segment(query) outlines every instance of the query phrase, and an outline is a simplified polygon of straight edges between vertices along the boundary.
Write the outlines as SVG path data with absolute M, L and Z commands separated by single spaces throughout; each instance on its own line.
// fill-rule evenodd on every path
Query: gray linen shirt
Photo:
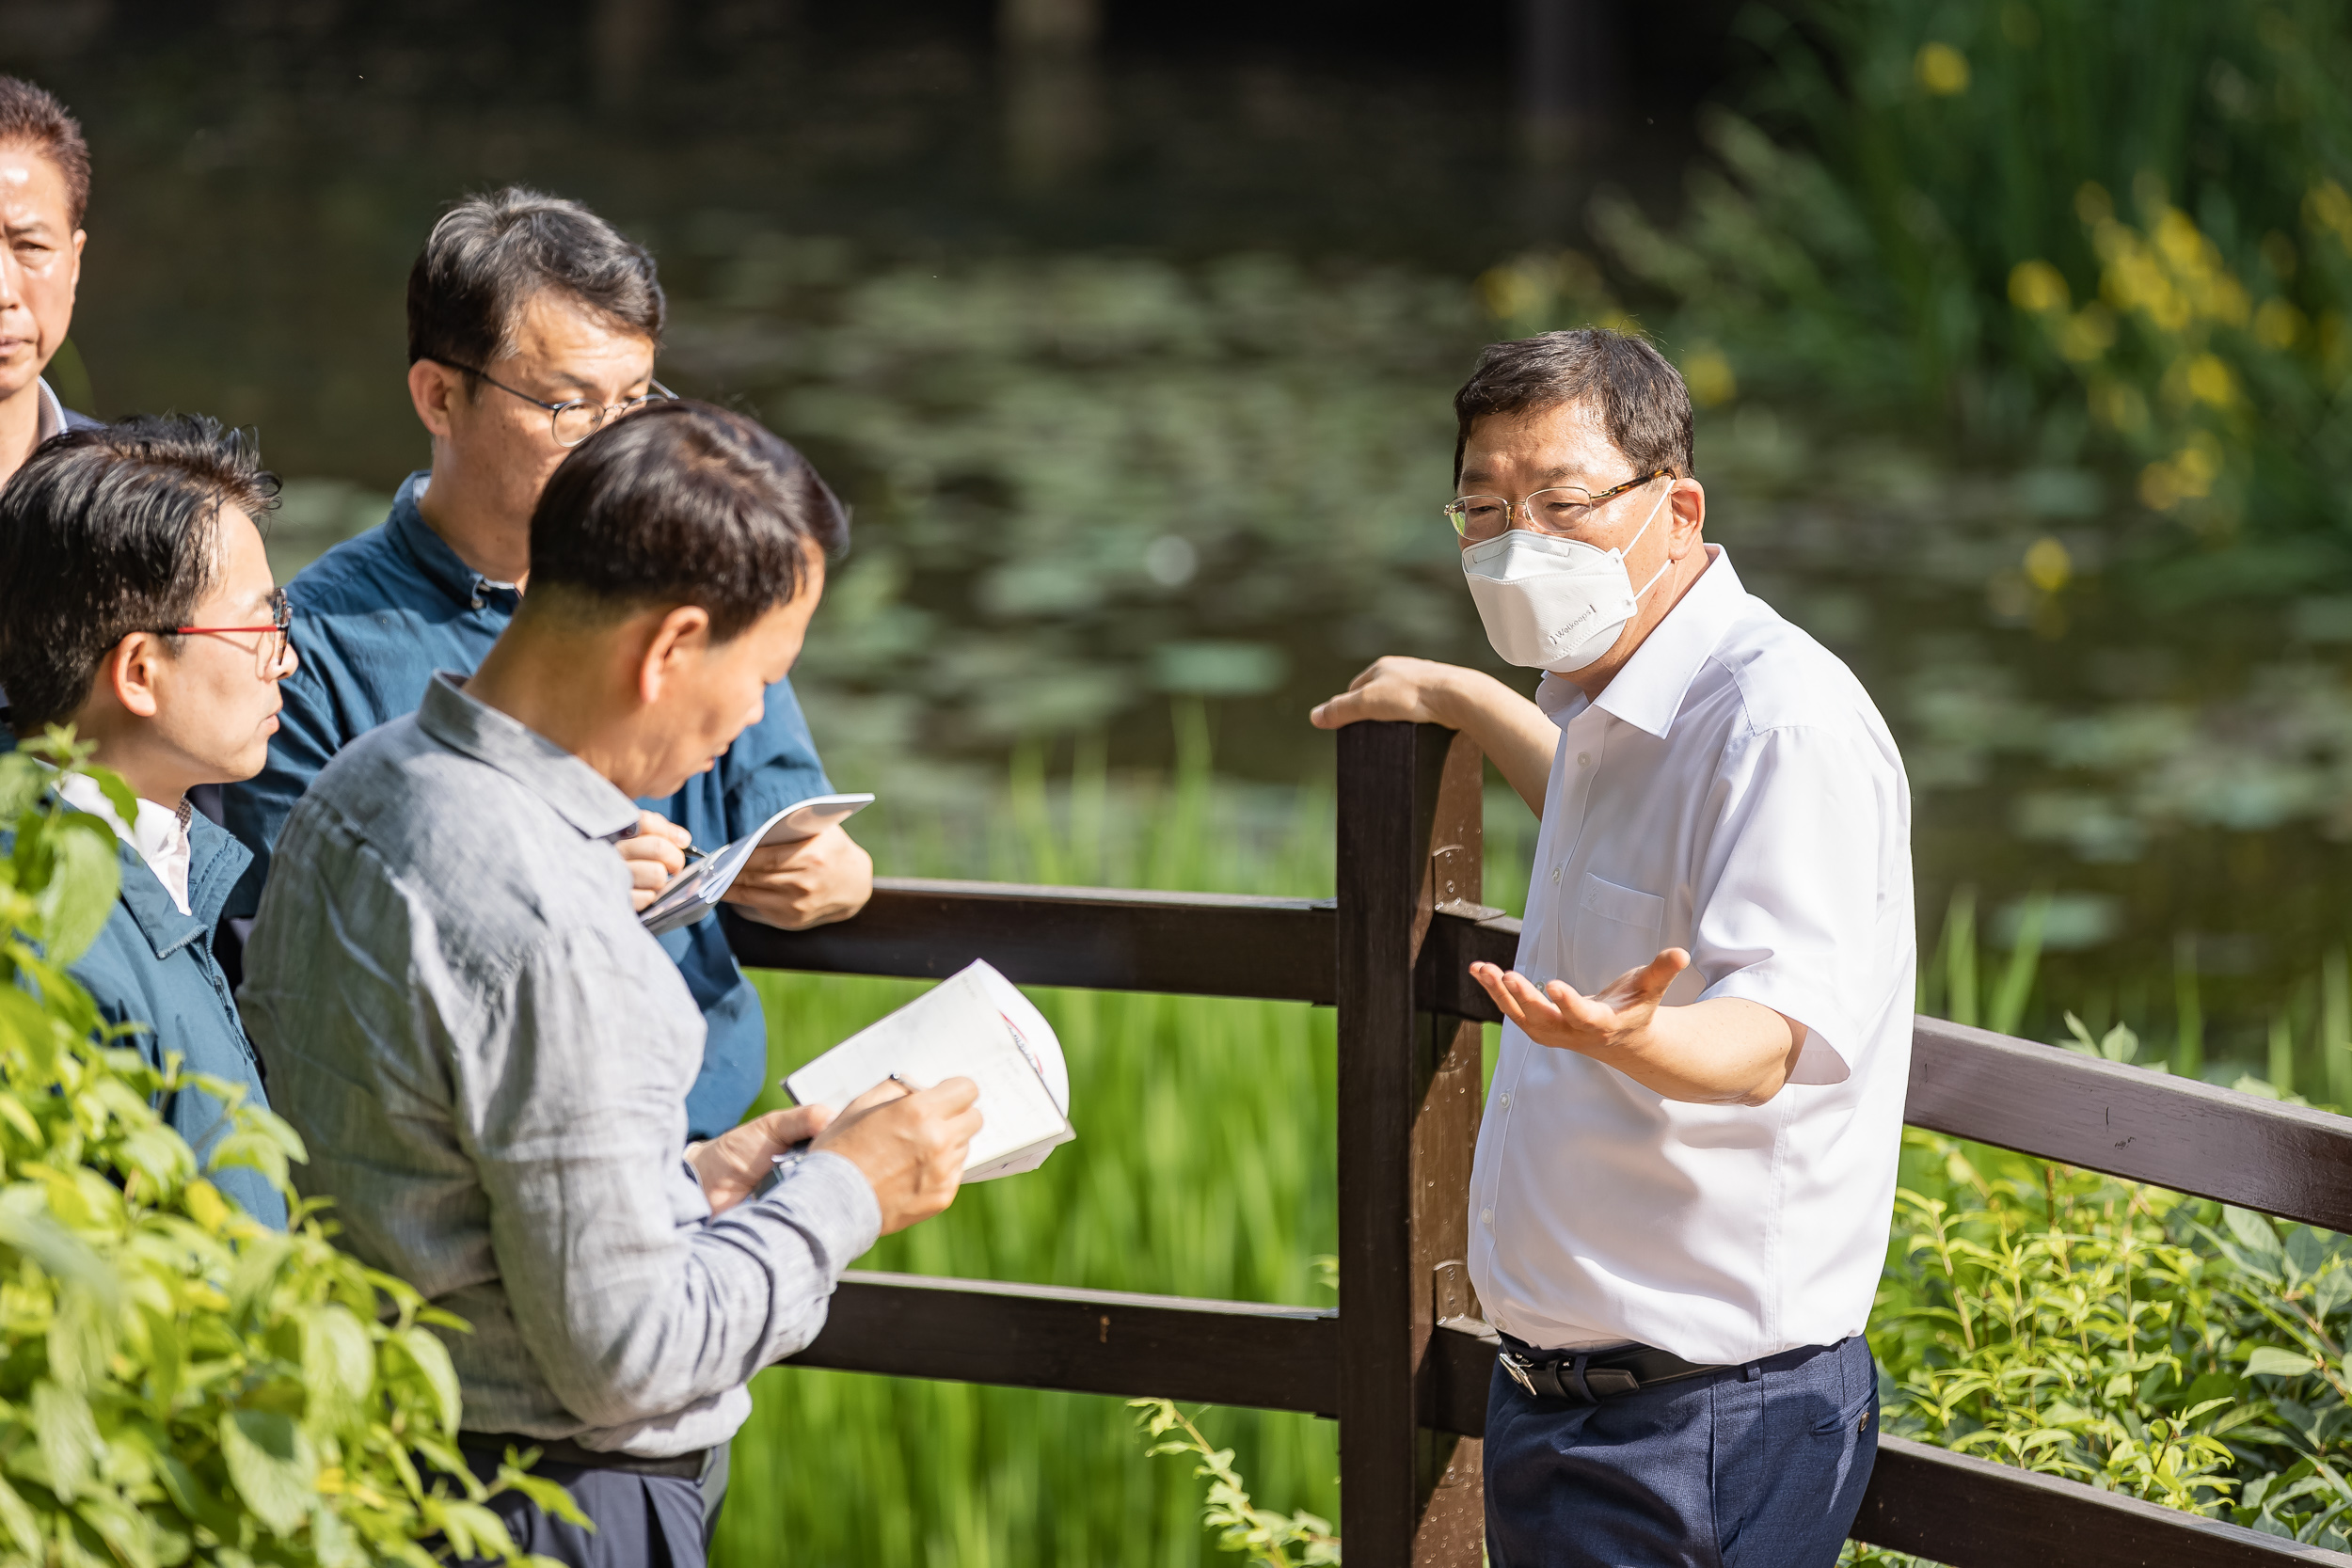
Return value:
M 750 1377 L 814 1338 L 841 1271 L 876 1239 L 880 1211 L 864 1175 L 838 1155 L 807 1158 L 770 1196 L 714 1217 L 683 1158 L 686 1094 L 701 1064 L 705 1023 L 677 968 L 631 912 L 628 872 L 611 846 L 637 822 L 635 804 L 572 753 L 464 693 L 455 676 L 437 673 L 416 714 L 380 726 L 347 747 L 314 781 L 285 827 L 246 956 L 245 1020 L 266 1062 L 271 1101 L 310 1147 L 299 1190 L 333 1197 L 343 1245 L 367 1263 L 404 1277 L 474 1330 L 445 1336 L 462 1386 L 468 1430 L 525 1433 L 651 1458 L 726 1442 L 748 1416 Z

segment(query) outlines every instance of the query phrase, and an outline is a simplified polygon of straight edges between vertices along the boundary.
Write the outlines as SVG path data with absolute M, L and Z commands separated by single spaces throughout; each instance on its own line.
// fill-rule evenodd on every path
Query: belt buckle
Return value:
M 1499 1362 L 1515 1382 L 1532 1398 L 1542 1397 L 1533 1383 L 1528 1371 L 1529 1362 L 1508 1351 L 1500 1354 Z

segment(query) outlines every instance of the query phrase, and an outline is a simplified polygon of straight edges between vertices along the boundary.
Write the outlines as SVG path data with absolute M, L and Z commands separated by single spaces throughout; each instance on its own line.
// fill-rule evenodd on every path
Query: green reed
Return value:
M 1033 990 L 1069 1055 L 1077 1138 L 1034 1174 L 967 1189 L 948 1214 L 881 1243 L 859 1266 L 938 1275 L 1328 1306 L 1310 1260 L 1335 1246 L 1333 1014 L 1299 1005 Z M 720 1562 L 988 1565 L 1191 1564 L 1215 1555 L 1200 1526 L 1200 1489 L 1180 1467 L 1147 1464 L 1120 1400 L 778 1369 L 755 1383 L 755 1416 L 734 1446 L 732 1483 L 716 1546 Z M 1098 748 L 1080 748 L 1068 785 L 1049 787 L 1041 752 L 1016 758 L 1010 784 L 966 831 L 929 811 L 894 825 L 878 806 L 867 837 L 883 871 L 1327 895 L 1332 885 L 1329 795 L 1310 789 L 1290 804 L 1212 781 L 1201 715 L 1179 711 L 1179 768 L 1170 783 L 1112 783 Z M 756 977 L 770 1019 L 771 1066 L 778 1075 L 919 993 L 917 983 L 764 973 Z M 1254 1482 L 1289 1506 L 1337 1513 L 1334 1428 L 1305 1416 L 1215 1409 L 1200 1418 L 1220 1446 L 1237 1447 Z

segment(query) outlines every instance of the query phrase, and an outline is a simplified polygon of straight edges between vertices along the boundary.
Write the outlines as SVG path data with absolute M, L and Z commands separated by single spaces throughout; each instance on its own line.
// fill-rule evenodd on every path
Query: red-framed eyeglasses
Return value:
M 274 589 L 269 600 L 273 621 L 267 625 L 227 626 L 179 626 L 157 629 L 174 635 L 222 635 L 264 634 L 256 648 L 258 673 L 262 679 L 269 679 L 281 673 L 290 650 L 289 633 L 293 612 L 290 600 L 283 588 Z

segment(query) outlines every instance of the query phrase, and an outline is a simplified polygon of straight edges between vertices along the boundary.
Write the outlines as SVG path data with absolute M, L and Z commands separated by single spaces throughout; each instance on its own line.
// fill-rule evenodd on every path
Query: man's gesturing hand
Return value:
M 850 1103 L 812 1145 L 812 1151 L 830 1151 L 849 1159 L 866 1177 L 881 1208 L 882 1235 L 901 1229 L 947 1208 L 958 1189 L 970 1143 L 982 1125 L 975 1082 L 957 1076 L 912 1093 L 898 1082 L 885 1082 Z
M 1656 1015 L 1663 991 L 1691 962 L 1690 953 L 1679 947 L 1662 950 L 1648 965 L 1624 973 L 1590 997 L 1583 995 L 1564 981 L 1554 980 L 1540 989 L 1516 971 L 1504 972 L 1492 963 L 1473 963 L 1469 971 L 1508 1017 L 1538 1044 L 1579 1052 L 1618 1066 L 1617 1056 L 1638 1050 Z
M 632 877 L 631 897 L 633 909 L 641 912 L 651 904 L 660 888 L 685 867 L 684 847 L 691 843 L 689 832 L 654 812 L 641 810 L 637 833 L 615 844 Z
M 862 910 L 872 895 L 873 870 L 871 856 L 836 824 L 807 839 L 755 849 L 724 896 L 753 917 L 785 929 L 803 929 L 848 918 Z
M 1683 1006 L 1661 1006 L 1662 993 L 1692 961 L 1688 952 L 1678 947 L 1662 950 L 1649 964 L 1625 973 L 1588 997 L 1557 979 L 1539 989 L 1523 975 L 1487 963 L 1472 964 L 1470 972 L 1508 1017 L 1537 1044 L 1577 1052 L 1614 1069 L 1669 1100 L 1709 1104 L 1763 1104 L 1780 1092 L 1797 1069 L 1809 1032 L 1803 1023 L 1764 1005 L 1740 997 L 1716 997 Z

